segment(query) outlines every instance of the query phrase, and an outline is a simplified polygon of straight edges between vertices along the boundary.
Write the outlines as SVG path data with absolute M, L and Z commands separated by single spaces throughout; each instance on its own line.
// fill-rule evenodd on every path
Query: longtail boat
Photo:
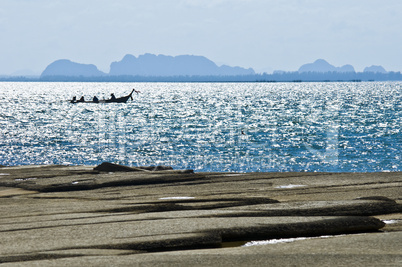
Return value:
M 134 92 L 139 93 L 139 91 L 136 91 L 134 88 L 131 93 L 129 95 L 117 98 L 116 99 L 112 93 L 112 97 L 110 99 L 100 100 L 85 101 L 83 98 L 83 96 L 80 100 L 76 100 L 75 96 L 71 101 L 70 99 L 70 103 L 126 103 L 129 98 L 133 99 L 132 95 Z

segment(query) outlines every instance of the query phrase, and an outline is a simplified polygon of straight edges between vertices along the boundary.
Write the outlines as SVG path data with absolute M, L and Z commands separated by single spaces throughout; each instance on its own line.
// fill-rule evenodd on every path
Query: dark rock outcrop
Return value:
M 109 172 L 122 172 L 143 171 L 157 171 L 168 170 L 172 170 L 174 169 L 170 166 L 150 166 L 134 167 L 130 167 L 107 162 L 103 162 L 103 163 L 95 167 L 94 170 L 98 171 Z

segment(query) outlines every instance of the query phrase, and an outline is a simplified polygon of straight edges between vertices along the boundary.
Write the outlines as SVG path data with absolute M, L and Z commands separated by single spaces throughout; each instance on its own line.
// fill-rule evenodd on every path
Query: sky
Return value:
M 275 70 L 295 71 L 303 64 L 313 62 L 317 59 L 324 59 L 336 67 L 351 64 L 358 72 L 371 65 L 382 65 L 387 71 L 402 71 L 402 0 L 396 0 L 132 0 L 0 0 L 0 74 L 7 75 L 19 73 L 31 73 L 40 74 L 49 64 L 58 59 L 68 59 L 77 63 L 94 64 L 102 71 L 109 72 L 110 64 L 115 61 L 120 61 L 127 53 L 137 56 L 147 53 L 175 56 L 180 55 L 197 55 L 204 56 L 220 65 L 239 66 L 253 69 L 258 72 L 271 72 Z

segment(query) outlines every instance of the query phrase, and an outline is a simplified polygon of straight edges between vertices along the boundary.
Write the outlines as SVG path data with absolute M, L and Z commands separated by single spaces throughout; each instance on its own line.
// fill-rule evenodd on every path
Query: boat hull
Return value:
M 109 99 L 96 101 L 70 101 L 70 103 L 97 103 L 126 103 L 130 97 L 132 100 L 132 93 L 135 91 L 133 90 L 129 95 L 122 97 L 113 99 Z

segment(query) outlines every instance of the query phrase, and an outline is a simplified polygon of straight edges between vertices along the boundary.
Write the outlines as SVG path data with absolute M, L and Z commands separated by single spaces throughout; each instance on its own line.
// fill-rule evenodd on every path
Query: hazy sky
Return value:
M 396 0 L 133 0 L 0 0 L 0 74 L 10 74 L 20 70 L 29 69 L 37 73 L 42 72 L 47 65 L 58 59 L 69 59 L 77 63 L 95 64 L 100 70 L 108 72 L 111 61 L 120 61 L 125 54 L 140 55 L 146 53 L 162 54 L 175 56 L 185 54 L 205 56 L 220 65 L 225 64 L 232 66 L 251 67 L 257 71 L 288 70 L 297 70 L 302 64 L 312 62 L 321 57 L 336 66 L 351 64 L 358 71 L 362 71 L 364 67 L 372 65 L 381 65 L 387 70 L 402 71 L 402 0 Z

